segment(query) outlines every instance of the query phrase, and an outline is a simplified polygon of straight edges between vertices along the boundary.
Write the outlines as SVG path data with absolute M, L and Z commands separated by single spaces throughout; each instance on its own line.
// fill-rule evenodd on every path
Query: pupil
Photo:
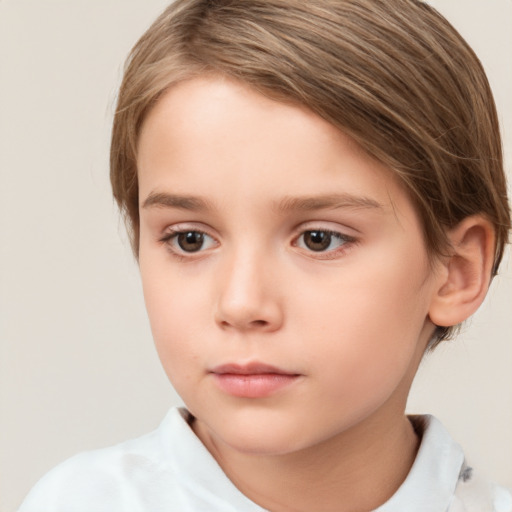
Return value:
M 305 233 L 304 238 L 305 245 L 310 249 L 314 251 L 322 251 L 328 248 L 331 242 L 331 236 L 329 233 L 322 231 L 309 231 Z
M 197 232 L 187 232 L 185 233 L 180 233 L 178 236 L 178 243 L 181 249 L 187 252 L 195 252 L 201 249 L 204 239 L 204 234 Z

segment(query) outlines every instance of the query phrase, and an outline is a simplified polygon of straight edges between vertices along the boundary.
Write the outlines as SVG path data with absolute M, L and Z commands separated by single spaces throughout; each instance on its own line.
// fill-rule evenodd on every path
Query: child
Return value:
M 251 511 L 512 511 L 512 494 L 486 481 L 466 463 L 462 451 L 433 416 L 404 416 L 407 395 L 423 354 L 450 336 L 481 304 L 501 260 L 510 225 L 498 125 L 492 96 L 479 60 L 450 25 L 430 7 L 416 0 L 177 0 L 158 19 L 133 49 L 121 88 L 112 136 L 111 175 L 114 195 L 127 220 L 139 265 L 152 331 L 162 364 L 188 409 L 172 409 L 156 432 L 108 449 L 77 455 L 48 474 L 26 498 L 20 512 Z

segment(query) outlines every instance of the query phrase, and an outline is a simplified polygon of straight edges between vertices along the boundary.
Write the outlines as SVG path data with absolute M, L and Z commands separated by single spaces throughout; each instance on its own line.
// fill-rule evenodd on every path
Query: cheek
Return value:
M 320 334 L 328 331 L 332 335 L 357 341 L 364 339 L 377 341 L 386 339 L 397 344 L 416 341 L 415 333 L 423 325 L 428 309 L 428 291 L 423 282 L 426 271 L 419 266 L 409 269 L 405 259 L 401 259 L 395 264 L 394 260 L 385 262 L 363 261 L 338 275 L 328 274 L 320 279 L 316 274 L 305 287 L 309 293 L 298 296 L 297 301 L 302 312 L 297 317 L 311 328 L 316 328 Z
M 192 363 L 198 356 L 205 342 L 204 328 L 200 321 L 203 316 L 202 307 L 200 303 L 200 294 L 196 293 L 195 288 L 190 286 L 184 286 L 179 276 L 169 277 L 169 273 L 157 265 L 141 265 L 141 271 L 145 301 L 154 341 L 159 357 L 166 372 L 173 381 L 180 376 L 186 377 L 186 369 L 192 367 Z M 190 340 L 201 340 L 201 343 L 190 343 Z
M 316 350 L 310 351 L 309 356 L 315 367 L 322 368 L 323 376 L 330 384 L 327 390 L 337 400 L 352 401 L 376 395 L 376 389 L 384 395 L 394 388 L 404 376 L 415 358 L 420 336 L 427 317 L 427 302 L 422 280 L 425 270 L 417 265 L 413 272 L 403 260 L 395 265 L 392 259 L 386 263 L 365 265 L 361 270 L 329 284 L 323 293 L 311 298 L 309 302 L 315 306 L 303 311 L 300 331 L 306 334 L 303 343 L 307 344 L 312 337 L 317 338 Z

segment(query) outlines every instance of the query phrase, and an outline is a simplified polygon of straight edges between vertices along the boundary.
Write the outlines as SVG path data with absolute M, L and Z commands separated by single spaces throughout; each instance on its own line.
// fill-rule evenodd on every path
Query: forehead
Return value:
M 358 145 L 318 116 L 304 107 L 272 99 L 261 94 L 244 84 L 222 76 L 206 76 L 188 80 L 174 85 L 160 98 L 145 120 L 139 141 L 138 164 L 142 167 L 147 154 L 145 148 L 164 142 L 171 150 L 182 149 L 186 150 L 199 142 L 204 150 L 219 148 L 219 139 L 223 141 L 223 145 L 241 143 L 246 152 L 260 143 L 266 145 L 268 155 L 272 147 L 272 142 L 281 148 L 281 153 L 289 148 L 288 157 L 298 153 L 299 143 L 305 140 L 324 150 L 331 146 L 339 143 L 342 137 L 345 145 L 352 145 L 354 150 L 359 149 Z
M 150 194 L 169 193 L 205 195 L 222 202 L 235 196 L 247 205 L 252 197 L 265 198 L 274 203 L 296 196 L 346 194 L 381 205 L 387 210 L 396 210 L 397 203 L 407 199 L 393 172 L 370 156 L 351 138 L 329 123 L 305 108 L 272 100 L 238 82 L 220 77 L 202 77 L 178 84 L 164 94 L 145 120 L 139 141 L 138 162 L 140 197 L 142 203 Z

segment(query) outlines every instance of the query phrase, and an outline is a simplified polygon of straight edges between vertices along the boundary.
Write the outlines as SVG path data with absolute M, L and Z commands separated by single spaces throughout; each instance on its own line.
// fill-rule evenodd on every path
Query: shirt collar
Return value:
M 384 504 L 377 508 L 374 512 L 395 512 L 399 510 L 413 510 L 417 512 L 438 512 L 448 510 L 464 460 L 463 450 L 455 443 L 443 425 L 433 416 L 409 416 L 416 430 L 422 437 L 419 449 L 412 467 L 406 479 L 392 497 Z M 182 484 L 193 488 L 195 493 L 208 494 L 205 498 L 217 504 L 220 510 L 239 512 L 264 512 L 264 510 L 241 493 L 228 478 L 206 448 L 193 432 L 188 423 L 190 414 L 185 408 L 171 410 L 161 425 L 161 444 L 167 460 L 177 465 L 177 473 L 184 480 Z
M 423 431 L 421 443 L 414 463 L 406 479 L 394 495 L 384 504 L 373 512 L 395 512 L 399 510 L 413 510 L 417 512 L 436 512 L 448 510 L 455 491 L 458 479 L 464 460 L 463 452 L 460 446 L 455 443 L 447 431 L 437 419 L 430 415 L 409 417 L 417 431 Z
M 265 512 L 265 510 L 246 497 L 228 478 L 214 458 L 189 426 L 190 414 L 185 408 L 173 408 L 165 418 L 160 428 L 160 443 L 163 449 L 167 461 L 174 466 L 174 473 L 182 485 L 190 489 L 193 495 L 209 504 L 209 511 L 236 512 Z

